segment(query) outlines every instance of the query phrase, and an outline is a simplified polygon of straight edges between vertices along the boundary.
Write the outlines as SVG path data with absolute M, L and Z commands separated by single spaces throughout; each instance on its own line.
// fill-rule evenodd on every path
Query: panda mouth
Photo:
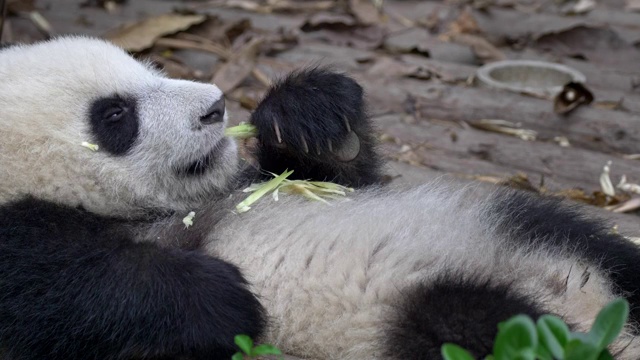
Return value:
M 176 170 L 177 174 L 181 176 L 194 177 L 201 176 L 216 165 L 217 161 L 221 157 L 221 152 L 224 148 L 228 140 L 226 137 L 225 137 L 218 141 L 215 145 L 211 151 L 202 157 L 183 167 Z

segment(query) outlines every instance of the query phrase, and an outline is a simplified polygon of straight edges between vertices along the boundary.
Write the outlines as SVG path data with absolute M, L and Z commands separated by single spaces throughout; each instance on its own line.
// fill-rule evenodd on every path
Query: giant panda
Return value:
M 639 359 L 640 353 L 635 327 L 640 319 L 640 252 L 635 245 L 610 231 L 603 222 L 585 217 L 580 210 L 551 198 L 543 198 L 501 188 L 482 193 L 441 178 L 418 186 L 382 185 L 383 163 L 376 149 L 374 127 L 366 113 L 363 89 L 348 76 L 325 68 L 304 69 L 289 74 L 271 88 L 250 117 L 258 132 L 254 154 L 259 168 L 240 158 L 236 142 L 223 134 L 228 121 L 223 93 L 214 85 L 166 78 L 160 71 L 102 40 L 83 37 L 63 37 L 34 44 L 13 46 L 0 50 L 0 356 L 1 360 L 64 359 L 228 359 L 235 350 L 233 336 L 243 333 L 305 359 L 438 359 L 442 343 L 455 342 L 479 357 L 490 353 L 498 323 L 516 314 L 560 316 L 576 330 L 587 330 L 599 310 L 614 297 L 625 296 L 631 304 L 630 322 L 624 334 L 613 346 L 617 359 Z M 278 202 L 261 198 L 249 212 L 234 212 L 247 184 L 265 179 L 265 172 L 279 173 L 290 168 L 298 178 L 334 181 L 357 189 L 346 198 L 326 204 L 283 194 Z M 182 220 L 190 211 L 195 213 L 193 225 L 187 228 Z M 83 143 L 99 145 L 95 152 Z

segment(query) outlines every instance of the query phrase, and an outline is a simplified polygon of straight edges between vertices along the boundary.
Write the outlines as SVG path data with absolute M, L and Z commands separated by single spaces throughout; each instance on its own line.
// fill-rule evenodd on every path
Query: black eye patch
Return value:
M 107 97 L 99 98 L 92 103 L 90 110 L 90 125 L 94 140 L 101 148 L 114 155 L 118 156 L 125 155 L 133 146 L 138 136 L 139 126 L 139 120 L 137 112 L 135 100 L 130 99 L 119 95 L 115 95 Z

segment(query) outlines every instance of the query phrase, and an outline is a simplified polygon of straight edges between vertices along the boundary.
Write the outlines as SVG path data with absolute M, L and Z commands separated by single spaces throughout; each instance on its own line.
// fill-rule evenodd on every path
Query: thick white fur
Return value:
M 430 282 L 441 270 L 460 270 L 481 279 L 514 284 L 517 291 L 535 298 L 580 327 L 586 330 L 598 311 L 613 295 L 603 275 L 583 265 L 569 253 L 545 253 L 510 247 L 502 236 L 495 232 L 483 211 L 491 195 L 471 201 L 471 188 L 453 190 L 442 182 L 405 190 L 370 190 L 357 192 L 349 201 L 340 201 L 328 206 L 282 195 L 278 204 L 265 197 L 246 214 L 228 213 L 209 235 L 206 250 L 238 264 L 260 296 L 272 320 L 266 339 L 289 353 L 317 359 L 380 359 L 380 338 L 401 291 L 418 282 Z M 196 121 L 222 94 L 215 86 L 168 79 L 103 41 L 81 38 L 67 38 L 32 46 L 11 48 L 0 52 L 0 176 L 0 203 L 28 194 L 108 214 L 135 215 L 142 206 L 189 210 L 203 205 L 234 176 L 237 164 L 236 145 L 227 146 L 217 168 L 203 178 L 181 179 L 175 176 L 171 168 L 189 163 L 207 153 L 222 137 L 224 124 L 197 129 Z M 115 157 L 79 146 L 84 141 L 92 142 L 86 125 L 90 100 L 122 91 L 136 98 L 141 121 L 139 141 L 127 156 Z M 640 350 L 635 341 L 623 352 L 625 359 L 640 359 Z M 210 204 L 196 212 L 196 222 L 208 211 L 214 211 L 218 204 Z M 154 234 L 163 234 L 156 226 L 153 233 L 142 238 L 158 240 Z M 588 282 L 582 286 L 583 272 L 591 271 Z M 621 340 L 619 348 L 628 345 L 627 339 Z
M 100 213 L 133 214 L 140 208 L 157 207 L 187 210 L 209 198 L 214 191 L 223 188 L 236 169 L 236 149 L 234 142 L 227 142 L 223 161 L 209 177 L 177 178 L 172 168 L 186 165 L 209 153 L 222 137 L 225 123 L 199 127 L 198 122 L 210 106 L 224 95 L 216 86 L 167 78 L 147 65 L 136 61 L 120 49 L 101 40 L 73 37 L 27 46 L 15 46 L 0 52 L 0 146 L 0 202 L 5 202 L 26 194 L 74 205 L 80 205 Z M 139 141 L 128 155 L 115 158 L 99 151 L 95 153 L 81 146 L 82 142 L 93 142 L 88 130 L 90 100 L 115 94 L 134 96 L 137 102 L 137 110 L 141 120 Z

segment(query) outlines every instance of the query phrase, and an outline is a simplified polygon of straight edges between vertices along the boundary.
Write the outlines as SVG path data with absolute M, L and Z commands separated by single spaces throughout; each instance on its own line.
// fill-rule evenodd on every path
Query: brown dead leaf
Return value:
M 430 58 L 430 54 L 428 45 L 432 43 L 431 37 L 426 30 L 419 28 L 415 28 L 404 32 L 390 36 L 384 41 L 384 47 L 389 51 L 393 53 L 413 53 L 422 55 Z
M 327 13 L 317 13 L 312 16 L 302 25 L 301 30 L 305 33 L 307 38 L 318 40 L 334 45 L 359 49 L 365 49 L 369 50 L 377 48 L 382 44 L 385 34 L 385 30 L 379 26 L 373 25 L 366 26 L 358 24 L 353 17 L 347 15 Z
M 378 77 L 406 77 L 427 80 L 431 79 L 433 75 L 430 69 L 419 65 L 408 64 L 386 57 L 381 57 L 367 72 L 371 75 Z
M 162 56 L 152 54 L 148 57 L 152 62 L 160 66 L 163 70 L 170 78 L 192 80 L 203 80 L 202 75 L 195 71 L 194 71 L 184 64 L 174 59 L 169 58 Z
M 302 27 L 302 31 L 312 31 L 329 28 L 337 30 L 343 28 L 350 28 L 356 26 L 356 21 L 353 17 L 346 14 L 341 14 L 329 12 L 319 12 L 314 14 L 306 20 Z
M 193 35 L 198 36 L 211 42 L 230 47 L 236 38 L 251 29 L 252 25 L 250 20 L 246 18 L 241 18 L 234 21 L 224 21 L 216 16 L 209 16 L 206 21 L 196 25 L 189 29 L 189 35 Z
M 146 19 L 142 21 L 124 26 L 110 32 L 105 35 L 106 39 L 128 51 L 134 52 L 138 52 L 146 49 L 152 47 L 157 39 L 163 36 L 186 30 L 192 26 L 201 23 L 205 21 L 207 17 L 203 15 L 164 14 L 159 16 Z
M 176 38 L 162 38 L 156 40 L 156 46 L 163 46 L 168 48 L 175 49 L 195 50 L 207 52 L 214 54 L 224 59 L 232 58 L 232 55 L 229 50 L 215 43 L 204 40 L 205 41 L 196 41 L 184 39 Z M 190 36 L 186 36 L 187 39 Z
M 590 194 L 581 189 L 568 189 L 550 193 L 550 195 L 562 197 L 576 201 L 600 207 L 606 207 L 619 204 L 622 202 L 627 201 L 628 196 L 623 196 L 617 195 L 613 197 L 607 195 L 601 191 L 595 191 Z
M 540 189 L 531 183 L 526 173 L 517 173 L 516 175 L 512 176 L 505 180 L 502 180 L 497 183 L 499 185 L 507 186 L 511 188 L 528 191 L 539 193 Z
M 469 7 L 466 7 L 460 14 L 457 19 L 449 24 L 447 33 L 450 35 L 459 34 L 478 34 L 483 33 L 477 22 L 472 12 Z
M 626 8 L 627 10 L 636 11 L 640 11 L 640 0 L 626 0 Z
M 265 4 L 262 4 L 255 1 L 243 0 L 224 0 L 220 1 L 215 1 L 211 2 L 211 5 L 216 6 L 221 6 L 240 9 L 260 13 L 285 12 L 321 11 L 330 9 L 335 6 L 335 1 L 325 0 L 327 1 L 292 1 L 288 0 L 270 1 Z
M 482 63 L 487 63 L 496 61 L 505 60 L 506 56 L 501 51 L 482 36 L 470 34 L 464 34 L 455 34 L 450 36 L 450 39 L 454 42 L 470 46 L 474 53 Z
M 380 13 L 371 0 L 349 0 L 349 9 L 352 14 L 357 18 L 360 24 L 369 25 L 378 23 L 380 20 Z
M 245 78 L 251 74 L 257 62 L 257 58 L 260 47 L 264 42 L 264 38 L 258 37 L 251 40 L 245 45 L 222 66 L 218 70 L 213 77 L 212 81 L 222 92 L 226 93 L 236 88 L 239 84 L 243 82 Z

